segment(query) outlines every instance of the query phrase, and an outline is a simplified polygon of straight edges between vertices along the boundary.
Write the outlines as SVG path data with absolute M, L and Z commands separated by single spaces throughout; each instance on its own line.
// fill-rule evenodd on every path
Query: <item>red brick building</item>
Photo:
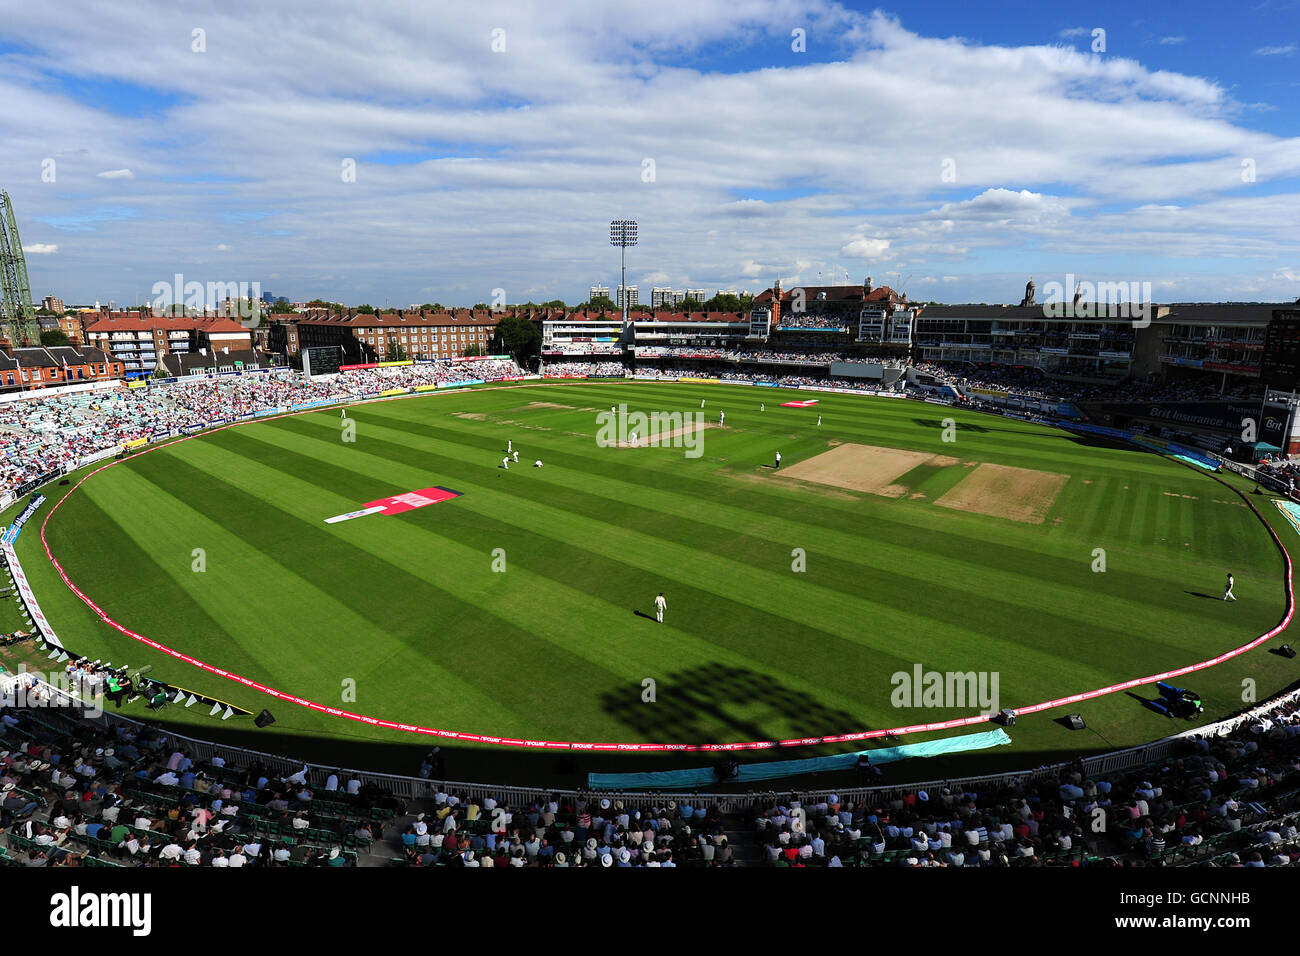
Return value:
M 213 352 L 248 350 L 252 348 L 252 331 L 230 318 L 213 316 L 201 317 L 153 315 L 147 310 L 91 313 L 85 317 L 85 338 L 90 345 L 112 355 L 123 363 L 127 377 L 138 377 L 151 374 L 166 354 L 189 354 L 203 347 Z
M 0 391 L 21 391 L 97 381 L 121 380 L 125 374 L 124 363 L 98 349 L 87 347 L 29 347 L 0 351 Z

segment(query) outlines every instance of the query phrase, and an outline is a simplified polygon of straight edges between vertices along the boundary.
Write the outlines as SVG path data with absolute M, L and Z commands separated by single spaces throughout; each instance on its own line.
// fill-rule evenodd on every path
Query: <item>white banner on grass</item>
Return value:
M 14 580 L 18 594 L 33 622 L 46 642 L 56 648 L 63 649 L 63 646 L 43 613 L 27 580 L 12 545 L 7 544 L 3 546 L 3 554 Z

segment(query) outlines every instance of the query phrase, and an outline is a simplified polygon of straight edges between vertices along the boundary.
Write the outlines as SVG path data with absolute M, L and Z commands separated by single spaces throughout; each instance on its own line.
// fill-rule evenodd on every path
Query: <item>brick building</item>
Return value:
M 23 391 L 72 384 L 123 379 L 125 372 L 122 362 L 96 348 L 95 347 L 24 347 L 0 350 L 0 391 Z

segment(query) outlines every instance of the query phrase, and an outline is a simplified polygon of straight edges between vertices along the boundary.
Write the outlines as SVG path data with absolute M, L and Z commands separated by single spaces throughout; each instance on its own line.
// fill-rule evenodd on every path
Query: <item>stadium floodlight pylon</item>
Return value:
M 32 302 L 26 262 L 9 193 L 0 190 L 0 286 L 3 294 L 2 305 L 11 344 L 16 347 L 26 344 L 39 344 L 39 330 Z
M 628 320 L 628 288 L 626 282 L 626 248 L 636 245 L 638 240 L 638 223 L 634 220 L 613 220 L 610 224 L 610 244 L 620 247 L 621 257 L 622 326 L 626 331 Z

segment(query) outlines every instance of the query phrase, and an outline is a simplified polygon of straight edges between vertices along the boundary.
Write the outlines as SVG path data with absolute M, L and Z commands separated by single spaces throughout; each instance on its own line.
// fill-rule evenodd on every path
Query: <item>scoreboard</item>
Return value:
M 1261 361 L 1261 377 L 1269 388 L 1295 393 L 1300 376 L 1300 309 L 1281 309 L 1273 311 L 1273 317 L 1267 327 L 1263 355 Z
M 303 374 L 309 378 L 335 374 L 339 373 L 343 358 L 343 350 L 341 346 L 310 348 L 303 350 L 302 354 L 303 364 Z

